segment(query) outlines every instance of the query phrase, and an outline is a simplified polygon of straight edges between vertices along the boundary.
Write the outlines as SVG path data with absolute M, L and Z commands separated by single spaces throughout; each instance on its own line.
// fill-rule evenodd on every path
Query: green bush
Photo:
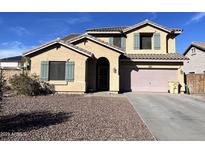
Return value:
M 54 91 L 53 85 L 51 85 L 43 81 L 40 81 L 38 77 L 36 75 L 32 75 L 30 76 L 26 74 L 21 74 L 19 75 L 14 75 L 9 81 L 9 82 L 11 85 L 12 90 L 13 90 L 19 95 L 33 96 L 42 95 L 52 94 Z

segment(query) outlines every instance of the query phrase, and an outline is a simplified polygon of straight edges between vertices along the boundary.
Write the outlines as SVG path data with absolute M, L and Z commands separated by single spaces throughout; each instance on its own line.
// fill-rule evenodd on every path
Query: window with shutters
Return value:
M 151 33 L 140 33 L 140 49 L 152 49 L 152 38 L 153 34 Z
M 65 66 L 66 62 L 64 61 L 50 61 L 49 64 L 49 80 L 65 80 Z

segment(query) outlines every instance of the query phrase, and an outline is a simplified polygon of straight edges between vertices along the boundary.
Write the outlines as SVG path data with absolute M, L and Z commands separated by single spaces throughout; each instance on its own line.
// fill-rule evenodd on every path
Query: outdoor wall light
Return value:
M 114 66 L 113 71 L 115 73 L 117 73 L 117 70 Z
M 180 73 L 183 74 L 184 74 L 183 70 L 181 68 Z

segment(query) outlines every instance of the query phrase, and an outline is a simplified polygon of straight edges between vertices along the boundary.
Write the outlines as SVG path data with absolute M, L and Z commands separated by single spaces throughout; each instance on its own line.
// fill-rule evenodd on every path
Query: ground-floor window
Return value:
M 65 66 L 66 62 L 64 61 L 50 61 L 49 64 L 49 80 L 65 80 Z

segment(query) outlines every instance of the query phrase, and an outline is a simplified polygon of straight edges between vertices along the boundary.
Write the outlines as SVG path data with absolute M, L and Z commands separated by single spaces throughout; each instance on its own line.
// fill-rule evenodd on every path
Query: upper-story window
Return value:
M 120 47 L 121 47 L 121 37 L 113 37 L 113 45 Z
M 140 49 L 152 49 L 152 38 L 153 34 L 151 33 L 140 33 Z
M 126 42 L 125 37 L 110 37 L 109 43 L 112 45 L 114 45 L 120 48 L 125 49 Z
M 160 33 L 135 33 L 134 36 L 134 49 L 137 50 L 152 50 L 150 49 L 159 50 L 160 48 Z

